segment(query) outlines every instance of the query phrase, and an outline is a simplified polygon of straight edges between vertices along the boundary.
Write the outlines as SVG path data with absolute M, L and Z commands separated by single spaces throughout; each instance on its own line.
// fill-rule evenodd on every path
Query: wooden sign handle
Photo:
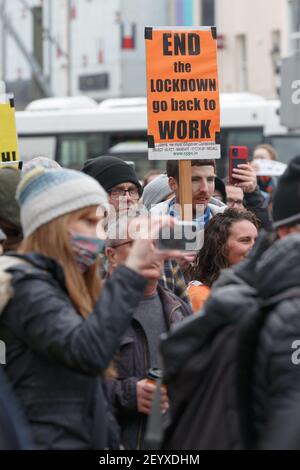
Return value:
M 182 220 L 192 221 L 193 217 L 192 208 L 192 168 L 190 160 L 180 160 L 179 163 L 179 197 L 182 213 Z

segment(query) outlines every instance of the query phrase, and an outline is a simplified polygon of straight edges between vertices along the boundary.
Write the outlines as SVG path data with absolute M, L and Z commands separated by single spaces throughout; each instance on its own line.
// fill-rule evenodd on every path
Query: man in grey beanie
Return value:
M 155 205 L 161 202 L 165 201 L 174 196 L 174 194 L 171 189 L 168 182 L 169 178 L 166 174 L 161 174 L 156 177 L 149 183 L 145 186 L 143 194 L 143 203 L 148 210 L 149 210 Z

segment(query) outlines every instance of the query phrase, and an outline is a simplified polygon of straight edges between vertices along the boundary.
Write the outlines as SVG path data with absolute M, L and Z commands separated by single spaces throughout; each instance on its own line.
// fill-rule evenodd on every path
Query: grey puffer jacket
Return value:
M 255 447 L 261 449 L 300 449 L 300 367 L 299 362 L 300 352 L 300 234 L 295 233 L 274 242 L 274 236 L 263 234 L 250 256 L 246 261 L 230 269 L 224 271 L 213 288 L 246 284 L 255 288 L 258 296 L 262 302 L 268 304 L 283 295 L 287 295 L 291 298 L 277 302 L 270 310 L 265 323 L 262 327 L 259 335 L 255 363 L 253 364 L 252 403 L 249 403 L 254 421 L 253 425 L 255 432 Z
M 275 297 L 288 290 L 292 298 L 279 302 L 271 311 L 264 326 L 261 331 L 254 372 L 254 406 L 255 422 L 258 439 L 258 447 L 264 449 L 300 449 L 300 374 L 299 355 L 296 350 L 299 349 L 300 341 L 300 234 L 293 234 L 275 242 L 264 254 L 256 269 L 256 280 L 260 297 L 265 301 Z
M 133 314 L 143 294 L 146 282 L 141 276 L 124 266 L 119 267 L 112 278 L 104 287 L 100 297 L 88 319 L 84 320 L 71 303 L 67 293 L 62 269 L 55 261 L 40 255 L 32 253 L 22 257 L 8 269 L 7 266 L 8 256 L 0 258 L 1 294 L 0 339 L 6 343 L 7 355 L 6 373 L 19 399 L 29 423 L 38 449 L 100 449 L 108 446 L 108 414 L 101 381 L 101 375 L 113 357 L 123 334 L 129 325 Z

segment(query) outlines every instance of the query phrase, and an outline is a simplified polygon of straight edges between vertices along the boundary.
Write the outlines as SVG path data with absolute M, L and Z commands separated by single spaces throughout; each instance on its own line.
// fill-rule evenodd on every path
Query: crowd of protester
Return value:
M 229 269 L 237 273 L 252 260 L 251 276 L 245 280 L 267 298 L 288 288 L 300 288 L 300 157 L 294 158 L 279 181 L 267 176 L 257 178 L 255 171 L 255 159 L 278 159 L 270 145 L 260 145 L 254 151 L 253 164 L 241 164 L 234 172 L 235 184 L 218 178 L 215 160 L 192 160 L 192 217 L 198 231 L 204 231 L 204 243 L 197 252 L 158 248 L 157 239 L 164 224 L 171 229 L 180 217 L 179 161 L 167 161 L 166 173 L 150 172 L 142 183 L 131 166 L 117 157 L 103 156 L 88 160 L 81 171 L 65 169 L 43 156 L 26 163 L 22 171 L 6 167 L 0 168 L 0 339 L 6 347 L 5 363 L 0 370 L 0 408 L 14 411 L 0 414 L 0 449 L 147 449 L 145 434 L 156 388 L 153 372 L 164 371 L 160 353 L 160 338 L 189 317 L 191 321 L 204 312 L 206 303 Z M 257 401 L 255 418 L 259 435 L 253 447 L 278 446 L 286 424 L 290 431 L 291 441 L 299 446 L 297 426 L 291 427 L 290 419 L 297 415 L 300 385 L 298 367 L 291 367 L 290 354 L 293 339 L 300 339 L 300 299 L 296 297 L 279 306 L 263 327 L 258 349 L 253 388 Z M 161 413 L 167 414 L 172 405 L 167 388 L 161 385 Z M 267 238 L 263 252 L 256 248 Z M 273 212 L 267 198 L 272 194 Z

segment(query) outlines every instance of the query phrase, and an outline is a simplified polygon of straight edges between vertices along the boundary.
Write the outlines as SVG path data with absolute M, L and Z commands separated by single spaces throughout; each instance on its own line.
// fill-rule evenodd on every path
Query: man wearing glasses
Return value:
M 109 198 L 109 202 L 114 208 L 117 214 L 128 211 L 129 209 L 138 204 L 138 202 L 142 194 L 142 187 L 134 170 L 130 165 L 118 157 L 108 156 L 103 156 L 91 159 L 86 162 L 82 170 L 83 172 L 96 179 L 107 192 Z
M 147 420 L 150 412 L 156 384 L 147 377 L 150 371 L 161 369 L 162 365 L 159 352 L 160 336 L 168 331 L 172 325 L 180 322 L 186 317 L 193 314 L 191 308 L 171 291 L 166 289 L 159 284 L 163 271 L 164 262 L 163 258 L 148 269 L 147 279 L 148 283 L 145 289 L 144 294 L 133 316 L 132 322 L 124 334 L 117 354 L 114 359 L 114 364 L 119 378 L 107 378 L 105 382 L 109 401 L 114 410 L 121 429 L 122 443 L 126 450 L 145 449 L 144 442 Z M 108 277 L 110 277 L 118 266 L 124 263 L 130 254 L 135 233 L 135 229 L 140 219 L 123 215 L 107 227 L 106 254 L 108 261 Z M 161 411 L 167 411 L 169 404 L 166 388 L 162 387 L 161 392 Z
M 229 208 L 233 208 L 241 212 L 247 211 L 246 210 L 244 206 L 244 193 L 242 189 L 242 188 L 228 184 L 227 186 L 226 184 L 227 205 Z
M 249 164 L 248 169 L 249 181 L 247 186 L 243 189 L 241 186 L 233 185 L 228 182 L 226 185 L 227 207 L 234 208 L 240 212 L 244 212 L 248 210 L 254 213 L 260 222 L 261 223 L 261 227 L 268 231 L 271 229 L 271 220 L 268 212 L 267 205 L 257 185 L 255 172 Z

